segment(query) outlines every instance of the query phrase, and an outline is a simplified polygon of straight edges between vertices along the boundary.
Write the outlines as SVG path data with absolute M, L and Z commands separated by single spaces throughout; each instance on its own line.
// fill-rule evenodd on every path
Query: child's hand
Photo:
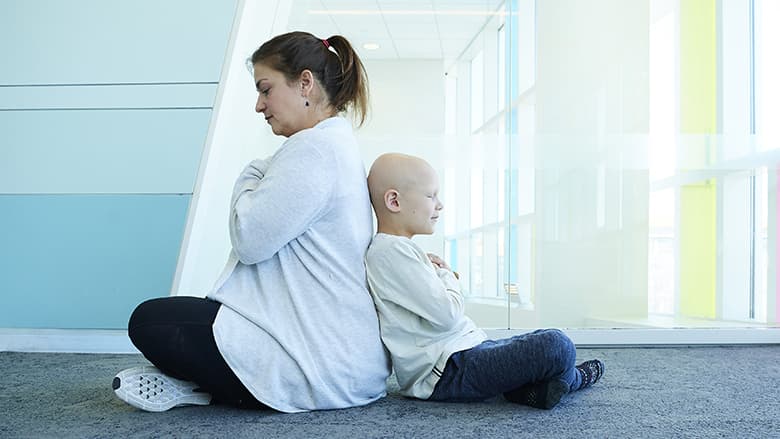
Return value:
M 432 253 L 428 253 L 427 255 L 432 263 L 439 268 L 441 268 L 446 269 L 451 271 L 450 267 L 448 265 L 443 259 L 436 255 Z
M 459 274 L 456 272 L 452 271 L 452 270 L 445 261 L 438 256 L 432 253 L 428 253 L 427 255 L 432 263 L 437 267 L 440 268 L 445 269 L 452 272 L 456 278 L 457 279 L 459 279 Z

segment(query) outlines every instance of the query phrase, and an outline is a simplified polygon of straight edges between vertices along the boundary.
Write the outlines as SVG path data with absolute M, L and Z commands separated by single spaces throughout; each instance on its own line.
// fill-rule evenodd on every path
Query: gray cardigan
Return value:
M 227 266 L 209 297 L 222 303 L 214 325 L 214 335 L 221 353 L 236 375 L 258 400 L 275 409 L 286 412 L 342 408 L 367 404 L 384 396 L 390 368 L 389 360 L 381 342 L 377 317 L 366 283 L 364 256 L 373 232 L 372 217 L 364 169 L 350 122 L 335 116 L 291 136 L 270 159 L 251 162 L 236 181 L 230 215 L 230 234 L 233 248 Z

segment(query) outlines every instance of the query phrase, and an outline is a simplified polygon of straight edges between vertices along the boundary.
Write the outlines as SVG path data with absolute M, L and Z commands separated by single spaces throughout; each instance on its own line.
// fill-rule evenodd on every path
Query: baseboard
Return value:
M 666 346 L 762 345 L 780 344 L 780 328 L 761 328 L 669 329 L 618 328 L 614 329 L 563 329 L 578 347 L 643 347 Z M 139 353 L 129 340 L 126 330 L 49 329 L 30 329 L 0 328 L 0 351 L 31 352 L 106 353 Z M 486 329 L 488 336 L 493 339 L 506 338 L 528 332 L 530 329 Z
M 63 329 L 32 329 L 0 328 L 0 351 L 29 352 L 57 352 L 80 353 L 139 353 L 128 337 L 126 330 Z
M 665 346 L 708 346 L 731 345 L 767 345 L 780 344 L 780 327 L 770 328 L 655 328 L 651 329 L 641 328 L 583 329 L 562 329 L 578 347 L 642 347 Z M 505 338 L 532 331 L 528 329 L 485 329 L 490 338 Z

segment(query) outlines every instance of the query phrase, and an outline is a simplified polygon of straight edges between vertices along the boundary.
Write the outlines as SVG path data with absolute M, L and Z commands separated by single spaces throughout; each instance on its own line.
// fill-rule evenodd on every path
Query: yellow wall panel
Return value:
M 680 129 L 683 134 L 707 135 L 717 133 L 717 39 L 716 0 L 680 0 Z M 716 220 L 717 216 L 716 185 L 714 179 L 700 184 L 682 186 L 680 190 L 679 271 L 679 311 L 684 315 L 695 317 L 715 318 L 716 270 Z M 686 168 L 704 168 L 714 160 L 706 142 L 683 142 L 683 147 L 698 149 L 681 151 L 686 158 Z
M 681 0 L 680 5 L 680 128 L 682 133 L 708 134 L 717 132 L 717 47 L 716 4 L 715 0 Z
M 682 314 L 687 316 L 707 318 L 715 318 L 716 242 L 716 186 L 713 180 L 701 184 L 683 186 L 680 190 L 680 296 L 679 309 Z

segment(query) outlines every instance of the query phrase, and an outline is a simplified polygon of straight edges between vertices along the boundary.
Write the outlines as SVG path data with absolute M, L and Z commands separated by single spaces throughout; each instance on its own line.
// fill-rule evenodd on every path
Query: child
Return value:
M 464 301 L 455 275 L 441 258 L 425 252 L 410 239 L 417 234 L 432 234 L 443 206 L 438 197 L 437 173 L 427 162 L 416 157 L 393 153 L 380 156 L 372 165 L 368 178 L 369 191 L 378 222 L 378 231 L 367 251 L 366 262 L 369 287 L 379 316 L 381 337 L 390 354 L 402 394 L 415 398 L 439 401 L 478 401 L 502 394 L 510 401 L 544 409 L 554 408 L 564 394 L 587 387 L 598 381 L 604 372 L 604 364 L 598 360 L 587 361 L 575 367 L 576 350 L 573 343 L 564 333 L 556 329 L 541 330 L 501 340 L 490 340 L 464 313 Z

